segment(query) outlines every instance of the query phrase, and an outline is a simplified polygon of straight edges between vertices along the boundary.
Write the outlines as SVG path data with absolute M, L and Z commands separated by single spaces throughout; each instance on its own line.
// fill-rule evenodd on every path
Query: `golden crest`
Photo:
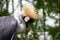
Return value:
M 23 8 L 23 12 L 24 10 L 25 15 L 33 19 L 38 19 L 38 15 L 36 11 L 37 10 L 34 10 L 28 6 L 24 6 Z

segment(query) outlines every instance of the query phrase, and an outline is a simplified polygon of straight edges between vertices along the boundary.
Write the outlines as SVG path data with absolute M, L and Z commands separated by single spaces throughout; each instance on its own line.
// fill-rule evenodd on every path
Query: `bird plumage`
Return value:
M 23 6 L 23 10 L 25 14 L 25 15 L 33 19 L 38 19 L 38 15 L 36 11 L 31 9 L 29 6 L 25 6 L 24 8 Z
M 30 3 L 26 1 L 22 1 L 23 3 L 22 3 L 22 12 L 19 13 L 14 13 L 14 18 L 18 21 L 18 27 L 17 28 L 18 31 L 20 30 L 20 33 L 21 31 L 26 29 L 26 24 L 28 24 L 30 22 L 33 21 L 33 20 L 30 19 L 38 19 L 38 15 L 37 12 L 36 12 L 35 7 Z M 22 21 L 22 24 L 23 26 L 21 26 L 21 21 Z M 29 20 L 26 17 L 28 17 L 29 18 Z M 23 19 L 24 16 L 25 16 L 25 18 Z M 27 20 L 27 23 L 26 20 Z M 19 30 L 18 29 L 19 29 Z
M 22 9 L 25 15 L 33 19 L 38 19 L 38 13 L 37 13 L 35 8 L 34 5 L 26 1 L 22 1 L 22 5 L 23 5 Z

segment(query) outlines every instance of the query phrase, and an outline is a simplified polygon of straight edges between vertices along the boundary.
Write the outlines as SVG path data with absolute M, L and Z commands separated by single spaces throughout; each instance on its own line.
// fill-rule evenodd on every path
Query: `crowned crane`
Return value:
M 25 3 L 24 5 L 23 3 L 22 11 L 23 13 L 22 14 L 18 14 L 14 13 L 14 17 L 10 16 L 6 16 L 0 17 L 0 40 L 15 40 L 15 39 L 11 37 L 16 34 L 17 32 L 17 34 L 24 31 L 27 27 L 28 23 L 30 23 L 34 20 L 32 19 L 38 19 L 38 15 L 36 11 L 35 10 L 34 6 L 33 6 L 30 4 L 25 4 L 27 3 L 29 2 L 25 2 Z M 24 14 L 24 15 L 23 16 L 23 14 Z

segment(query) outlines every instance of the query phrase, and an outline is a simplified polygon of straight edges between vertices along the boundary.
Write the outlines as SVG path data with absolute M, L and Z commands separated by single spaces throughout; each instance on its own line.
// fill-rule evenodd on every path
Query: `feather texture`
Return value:
M 38 15 L 33 5 L 27 2 L 26 1 L 24 5 L 23 3 L 23 11 L 25 14 L 27 16 L 33 19 L 38 19 Z
M 31 10 L 28 6 L 25 6 L 23 9 L 24 12 L 26 16 L 27 16 L 34 19 L 38 19 L 38 15 L 36 11 L 35 10 Z

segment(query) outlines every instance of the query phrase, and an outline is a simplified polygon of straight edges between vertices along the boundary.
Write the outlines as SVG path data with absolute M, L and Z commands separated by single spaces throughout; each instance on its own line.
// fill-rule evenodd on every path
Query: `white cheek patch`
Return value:
M 27 22 L 31 19 L 29 17 L 25 17 L 24 21 Z

